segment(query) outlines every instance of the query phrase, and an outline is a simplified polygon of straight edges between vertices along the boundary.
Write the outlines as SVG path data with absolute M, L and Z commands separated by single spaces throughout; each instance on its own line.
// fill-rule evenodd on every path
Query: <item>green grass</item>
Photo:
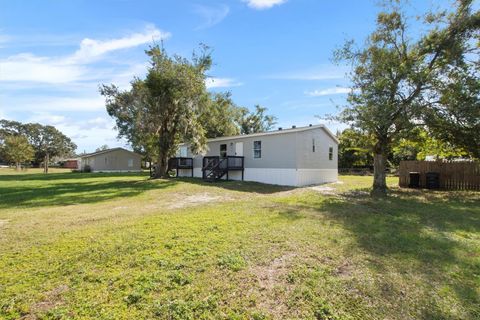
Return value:
M 226 182 L 211 184 L 194 179 L 150 180 L 143 174 L 84 174 L 55 171 L 47 176 L 33 170 L 20 174 L 4 169 L 0 173 L 0 319 L 9 319 L 201 319 L 480 319 L 480 194 L 469 192 L 439 192 L 397 189 L 395 178 L 388 178 L 392 188 L 387 198 L 374 200 L 367 195 L 371 177 L 341 176 L 341 184 L 328 185 L 326 191 L 309 188 L 296 189 L 252 183 Z

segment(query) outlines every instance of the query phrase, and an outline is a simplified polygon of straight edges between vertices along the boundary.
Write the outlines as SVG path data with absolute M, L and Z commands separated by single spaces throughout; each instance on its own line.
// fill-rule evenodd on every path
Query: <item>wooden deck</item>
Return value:
M 173 157 L 175 158 L 170 158 L 168 162 L 168 170 L 176 170 L 176 176 L 178 177 L 180 169 L 184 169 L 191 170 L 191 174 L 192 178 L 194 176 L 193 163 L 193 158 L 185 157 Z
M 242 182 L 244 178 L 244 156 L 229 156 L 225 157 L 215 156 L 207 156 L 202 159 L 202 179 L 213 181 L 222 179 L 224 176 L 229 181 L 229 172 L 234 171 L 241 171 L 242 175 Z M 179 170 L 191 170 L 191 176 L 194 177 L 193 158 L 185 157 L 175 157 L 169 159 L 168 166 L 168 170 L 176 170 L 176 176 L 179 177 Z
M 202 173 L 203 179 L 208 180 L 219 180 L 225 176 L 228 181 L 229 179 L 229 171 L 242 171 L 242 182 L 244 178 L 244 156 L 229 156 L 225 157 L 215 156 L 208 156 L 203 158 Z

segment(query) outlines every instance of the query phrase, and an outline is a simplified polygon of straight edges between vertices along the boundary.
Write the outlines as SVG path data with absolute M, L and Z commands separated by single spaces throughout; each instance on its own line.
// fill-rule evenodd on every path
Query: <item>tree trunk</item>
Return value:
M 375 145 L 374 150 L 374 177 L 372 195 L 377 195 L 381 196 L 386 195 L 387 188 L 386 181 L 386 175 L 387 149 L 385 145 L 380 142 Z
M 16 171 L 20 171 L 21 170 L 21 166 L 20 162 L 16 162 Z
M 159 151 L 159 155 L 157 160 L 157 164 L 155 170 L 155 178 L 166 178 L 167 176 L 168 157 L 163 153 Z
M 48 153 L 47 153 L 44 158 L 44 173 L 47 174 L 48 172 L 48 167 L 49 157 Z

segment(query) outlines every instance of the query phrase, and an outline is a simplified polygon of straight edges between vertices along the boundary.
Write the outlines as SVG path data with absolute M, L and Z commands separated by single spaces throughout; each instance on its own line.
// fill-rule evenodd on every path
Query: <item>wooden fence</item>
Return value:
M 409 172 L 416 172 L 420 173 L 420 188 L 426 188 L 426 173 L 431 172 L 435 172 L 439 173 L 439 181 L 441 189 L 450 190 L 480 190 L 480 162 L 473 162 L 461 161 L 463 162 L 453 161 L 401 161 L 399 169 L 399 183 L 400 187 L 408 187 L 410 181 Z

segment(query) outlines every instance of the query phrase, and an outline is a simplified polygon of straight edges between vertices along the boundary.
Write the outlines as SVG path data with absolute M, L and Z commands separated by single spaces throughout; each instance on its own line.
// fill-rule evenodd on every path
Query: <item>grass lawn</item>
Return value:
M 296 189 L 252 183 L 228 182 L 210 184 L 191 179 L 150 181 L 145 174 L 81 174 L 55 171 L 47 176 L 33 170 L 20 174 L 0 168 L 0 319 L 367 319 L 480 319 L 480 192 L 442 192 L 402 190 L 395 187 L 397 178 L 388 178 L 392 189 L 387 199 L 373 200 L 367 194 L 372 177 L 341 176 L 341 183 L 312 188 Z

